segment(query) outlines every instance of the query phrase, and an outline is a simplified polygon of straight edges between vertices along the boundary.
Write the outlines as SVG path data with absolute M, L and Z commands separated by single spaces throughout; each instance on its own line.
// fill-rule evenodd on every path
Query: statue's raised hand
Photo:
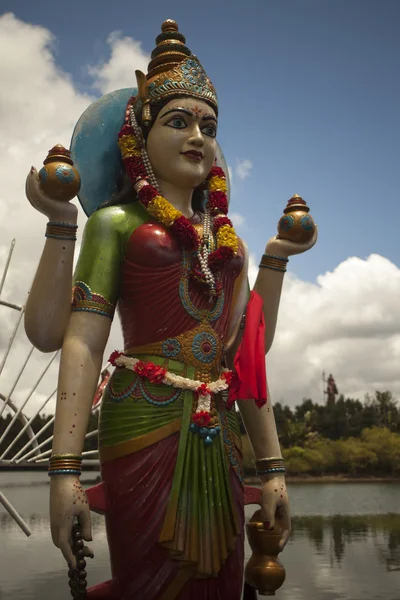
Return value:
M 26 182 L 26 195 L 31 205 L 37 210 L 49 218 L 50 221 L 60 221 L 72 223 L 76 223 L 77 219 L 77 208 L 73 203 L 53 199 L 47 196 L 41 188 L 40 182 L 37 170 L 33 166 L 27 177 Z
M 266 249 L 266 253 L 278 256 L 287 257 L 305 252 L 310 249 L 314 246 L 317 240 L 318 236 L 318 229 L 315 225 L 315 230 L 313 236 L 310 241 L 303 243 L 295 242 L 284 239 L 277 236 L 272 237 L 267 243 Z
M 75 557 L 72 551 L 72 528 L 76 518 L 82 530 L 82 537 L 84 541 L 92 541 L 90 511 L 85 491 L 81 485 L 78 477 L 74 475 L 54 475 L 51 480 L 50 489 L 50 518 L 52 539 L 54 544 L 60 549 L 66 561 L 73 568 L 77 567 Z
M 261 515 L 267 529 L 273 529 L 275 525 L 275 521 L 279 519 L 279 524 L 282 529 L 282 533 L 279 545 L 279 550 L 282 551 L 286 544 L 289 538 L 291 530 L 291 522 L 289 506 L 289 500 L 286 487 L 285 477 L 282 475 L 261 475 L 262 487 Z

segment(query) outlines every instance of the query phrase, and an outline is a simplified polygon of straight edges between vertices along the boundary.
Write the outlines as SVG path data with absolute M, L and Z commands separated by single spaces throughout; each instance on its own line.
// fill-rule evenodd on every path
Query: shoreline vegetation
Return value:
M 285 480 L 288 484 L 297 483 L 305 484 L 324 483 L 328 484 L 331 483 L 340 483 L 344 484 L 349 483 L 400 483 L 400 477 L 395 477 L 389 476 L 385 477 L 369 476 L 362 476 L 358 477 L 352 476 L 348 476 L 344 474 L 330 475 L 304 475 L 302 476 L 286 474 Z M 260 486 L 260 479 L 255 475 L 245 475 L 244 480 L 246 485 L 257 487 Z
M 390 391 L 381 392 L 377 391 L 374 396 L 366 396 L 364 402 L 340 396 L 336 402 L 323 405 L 316 404 L 310 399 L 306 399 L 299 405 L 293 408 L 275 402 L 273 407 L 282 453 L 285 462 L 287 482 L 300 483 L 400 482 L 400 410 Z M 254 454 L 238 412 L 240 425 L 245 479 L 248 485 L 259 485 L 259 479 L 256 474 Z M 0 451 L 4 451 L 16 438 L 22 425 L 17 421 L 12 424 L 3 441 Z M 39 414 L 32 422 L 33 433 L 39 432 L 53 416 Z M 26 444 L 28 438 L 25 432 L 13 445 L 5 460 L 10 459 Z M 97 450 L 97 438 L 89 437 L 85 442 L 84 451 Z M 0 417 L 0 436 L 10 424 L 11 414 Z M 43 435 L 49 441 L 40 448 L 41 452 L 51 449 L 51 427 Z M 97 416 L 92 414 L 88 431 L 97 430 Z M 0 470 L 15 469 L 15 465 L 8 465 L 0 462 Z M 88 462 L 85 469 L 89 471 L 99 466 Z M 46 462 L 34 467 L 47 469 Z M 29 464 L 20 464 L 21 471 Z
M 381 392 L 377 391 L 374 396 L 366 396 L 364 402 L 340 396 L 336 402 L 323 405 L 316 404 L 311 399 L 303 400 L 302 404 L 292 408 L 276 402 L 273 407 L 288 482 L 379 482 L 400 481 L 400 410 L 390 391 Z M 242 422 L 241 427 L 243 454 L 243 465 L 245 476 L 248 481 L 257 481 L 254 457 L 250 443 Z
M 345 439 L 331 440 L 314 435 L 304 442 L 303 446 L 281 447 L 286 470 L 286 480 L 293 482 L 305 482 L 320 481 L 328 482 L 369 481 L 400 481 L 400 434 L 394 433 L 385 427 L 373 427 L 363 429 L 359 438 L 352 437 Z M 247 479 L 257 479 L 254 456 L 249 439 L 245 433 L 241 436 L 244 474 Z

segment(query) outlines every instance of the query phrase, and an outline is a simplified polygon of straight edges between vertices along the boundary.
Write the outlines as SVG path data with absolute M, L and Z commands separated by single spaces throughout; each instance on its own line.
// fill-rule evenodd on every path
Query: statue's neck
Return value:
M 158 183 L 161 194 L 178 210 L 186 217 L 190 219 L 193 215 L 192 202 L 193 189 L 185 189 L 179 188 L 165 181 L 158 180 Z

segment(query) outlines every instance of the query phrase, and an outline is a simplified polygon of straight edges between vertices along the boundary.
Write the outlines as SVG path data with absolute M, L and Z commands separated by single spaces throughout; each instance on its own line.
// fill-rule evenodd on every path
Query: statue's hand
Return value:
M 292 255 L 300 254 L 312 248 L 315 244 L 317 240 L 318 236 L 318 229 L 319 228 L 315 227 L 314 235 L 310 241 L 306 243 L 302 243 L 292 242 L 275 236 L 268 241 L 266 248 L 266 253 L 279 256 L 288 257 Z
M 54 544 L 60 549 L 65 559 L 72 568 L 76 568 L 76 563 L 74 555 L 72 551 L 72 527 L 76 518 L 82 530 L 82 537 L 84 541 L 92 541 L 90 511 L 85 491 L 81 485 L 78 477 L 74 475 L 54 475 L 51 480 L 50 487 L 50 518 L 52 539 Z M 92 552 L 89 548 L 87 552 Z
M 279 520 L 279 524 L 282 529 L 282 535 L 279 544 L 280 552 L 284 548 L 289 538 L 291 530 L 291 522 L 289 506 L 289 501 L 286 486 L 285 477 L 282 475 L 261 475 L 262 485 L 262 498 L 261 515 L 267 529 L 274 529 L 276 519 Z
M 49 218 L 50 221 L 63 221 L 72 223 L 76 223 L 77 219 L 77 207 L 70 202 L 55 200 L 47 196 L 42 190 L 37 170 L 33 166 L 26 179 L 26 195 L 31 205 L 37 210 Z

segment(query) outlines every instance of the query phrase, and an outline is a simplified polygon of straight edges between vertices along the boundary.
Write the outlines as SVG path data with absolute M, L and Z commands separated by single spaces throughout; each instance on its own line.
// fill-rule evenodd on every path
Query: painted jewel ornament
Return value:
M 75 197 L 79 191 L 81 182 L 79 174 L 75 167 L 71 157 L 70 151 L 65 148 L 60 144 L 58 144 L 48 151 L 48 155 L 44 161 L 44 165 L 39 172 L 39 178 L 42 190 L 51 198 L 61 201 L 69 201 Z

